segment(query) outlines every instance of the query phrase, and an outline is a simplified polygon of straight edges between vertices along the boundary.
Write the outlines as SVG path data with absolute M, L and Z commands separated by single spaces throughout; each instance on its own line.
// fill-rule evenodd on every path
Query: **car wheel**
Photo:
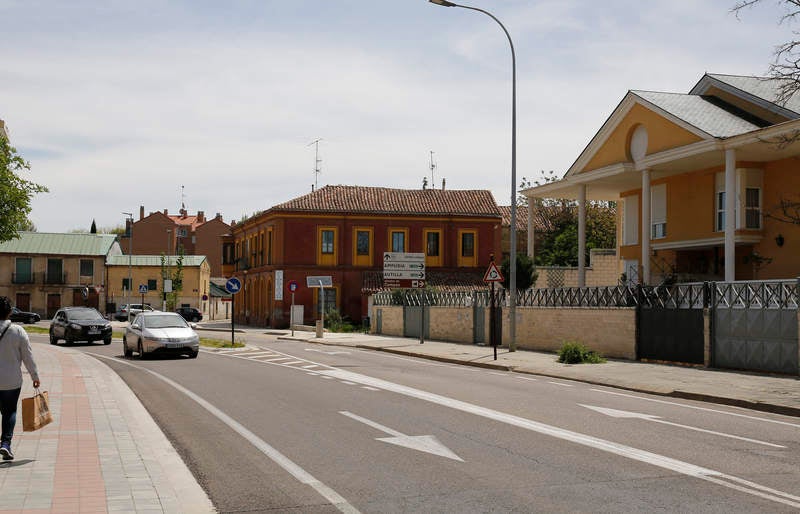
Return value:
M 193 316 L 191 320 L 191 321 L 196 323 L 197 321 L 198 323 L 199 319 L 197 316 Z
M 27 322 L 28 324 L 32 324 L 36 322 L 35 318 L 32 316 L 28 318 Z
M 109 345 L 112 341 L 112 337 L 108 337 L 103 340 L 104 345 Z
M 123 348 L 124 356 L 129 358 L 133 356 L 133 351 L 130 349 L 128 347 L 126 338 L 123 337 Z
M 51 331 L 50 336 L 50 343 L 51 345 L 55 345 L 58 343 L 58 339 Z
M 145 359 L 146 358 L 141 341 L 140 342 L 139 340 L 137 349 L 139 358 L 141 359 Z
M 189 354 L 189 358 L 196 359 L 199 353 L 199 352 L 200 351 L 194 351 Z

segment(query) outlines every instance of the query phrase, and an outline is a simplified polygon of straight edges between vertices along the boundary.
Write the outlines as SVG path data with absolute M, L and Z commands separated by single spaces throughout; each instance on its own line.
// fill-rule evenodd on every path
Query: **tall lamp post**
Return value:
M 128 322 L 130 325 L 131 306 L 131 302 L 132 274 L 132 249 L 133 227 L 133 213 L 121 212 L 127 217 L 128 223 L 129 253 L 128 251 L 129 259 L 128 287 L 127 290 L 127 310 Z
M 458 7 L 483 13 L 491 18 L 501 27 L 507 38 L 510 45 L 512 61 L 512 150 L 511 173 L 511 203 L 510 236 L 510 274 L 509 278 L 510 288 L 510 297 L 509 312 L 510 316 L 509 325 L 509 351 L 516 351 L 516 307 L 517 299 L 516 276 L 517 235 L 516 226 L 516 106 L 516 70 L 514 45 L 509 33 L 503 24 L 492 14 L 482 9 L 461 5 L 445 0 L 429 0 L 429 2 L 446 7 Z

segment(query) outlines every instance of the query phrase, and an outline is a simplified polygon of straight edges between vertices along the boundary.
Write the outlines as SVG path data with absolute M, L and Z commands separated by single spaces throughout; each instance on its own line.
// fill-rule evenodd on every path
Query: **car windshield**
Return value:
M 145 316 L 142 320 L 142 325 L 147 328 L 186 328 L 188 326 L 183 318 L 177 315 L 162 314 L 164 315 Z
M 98 311 L 94 309 L 77 309 L 69 312 L 68 317 L 70 320 L 77 321 L 103 321 L 104 319 Z

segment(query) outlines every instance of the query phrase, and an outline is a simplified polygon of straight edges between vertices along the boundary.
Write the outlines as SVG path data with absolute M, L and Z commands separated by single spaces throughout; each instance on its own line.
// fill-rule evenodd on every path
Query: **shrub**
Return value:
M 570 364 L 587 363 L 602 363 L 607 361 L 599 353 L 589 349 L 581 343 L 574 341 L 566 341 L 558 351 L 558 362 Z

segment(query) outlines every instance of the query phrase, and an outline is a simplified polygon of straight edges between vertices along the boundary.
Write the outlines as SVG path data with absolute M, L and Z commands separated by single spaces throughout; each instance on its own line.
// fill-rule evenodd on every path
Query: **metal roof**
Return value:
M 109 234 L 58 233 L 19 232 L 19 238 L 0 243 L 0 253 L 31 254 L 62 255 L 105 256 L 110 252 L 117 239 L 117 235 Z
M 161 255 L 114 255 L 108 257 L 106 261 L 106 266 L 129 266 L 129 261 L 132 266 L 148 267 L 161 266 Z M 199 267 L 206 260 L 206 256 L 188 255 L 183 256 L 183 267 Z M 175 266 L 178 256 L 171 255 L 167 257 L 166 262 L 168 266 Z
M 699 95 L 642 91 L 631 91 L 636 95 L 691 125 L 714 137 L 725 138 L 761 129 L 762 128 L 712 103 Z

